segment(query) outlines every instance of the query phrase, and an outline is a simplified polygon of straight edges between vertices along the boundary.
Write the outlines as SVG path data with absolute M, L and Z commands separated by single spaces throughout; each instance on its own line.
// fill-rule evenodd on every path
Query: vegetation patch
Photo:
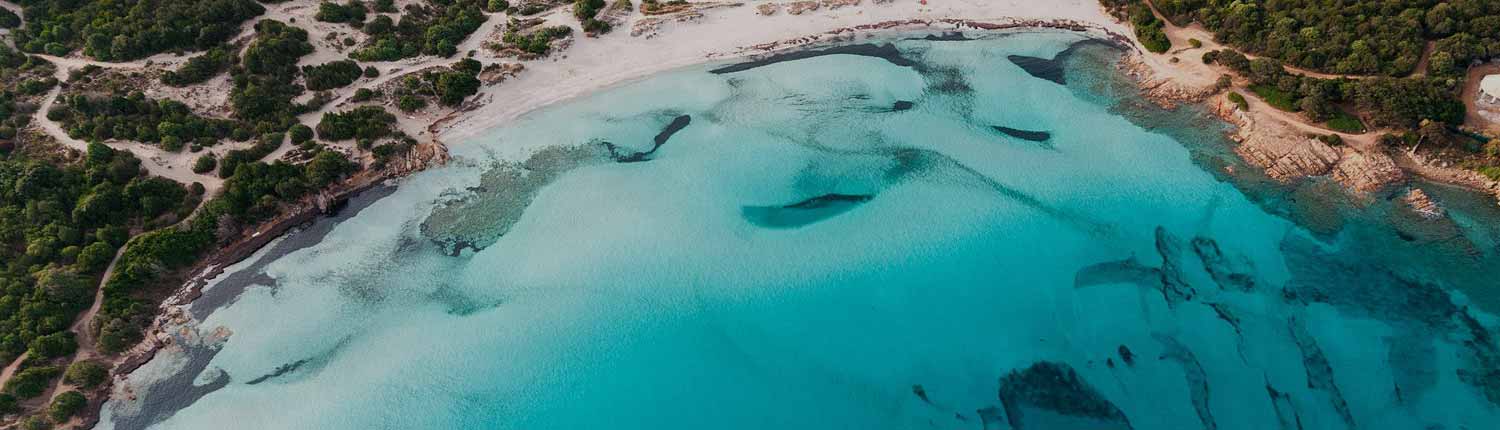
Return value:
M 81 48 L 83 55 L 106 61 L 128 61 L 164 52 L 190 50 L 207 50 L 218 46 L 236 34 L 242 22 L 264 13 L 264 7 L 252 0 L 129 0 L 109 1 L 21 0 L 19 4 L 26 8 L 26 25 L 13 33 L 16 46 L 25 51 L 62 56 Z
M 339 88 L 351 84 L 363 76 L 363 70 L 353 60 L 343 60 L 323 64 L 303 66 L 302 70 L 305 78 L 305 85 L 308 90 L 317 91 Z
M 175 220 L 190 210 L 195 201 L 181 185 L 166 179 L 141 175 L 140 161 L 129 154 L 93 142 L 81 163 L 57 166 L 15 154 L 0 157 L 0 244 L 0 264 L 4 264 L 0 277 L 0 317 L 0 361 L 8 362 L 29 349 L 39 358 L 71 354 L 72 338 L 66 331 L 77 314 L 90 305 L 98 277 L 132 228 L 146 228 Z
M 429 99 L 433 99 L 443 106 L 456 107 L 469 97 L 477 93 L 482 84 L 477 77 L 482 67 L 478 61 L 465 58 L 446 68 L 439 67 L 405 76 L 392 92 L 397 99 L 398 108 L 404 111 L 412 111 L 421 109 L 429 104 Z
M 1246 111 L 1250 108 L 1247 100 L 1242 95 L 1237 92 L 1230 92 L 1227 96 L 1228 100 L 1235 104 L 1239 110 Z
M 1164 23 L 1156 17 L 1150 6 L 1141 0 L 1103 0 L 1102 2 L 1108 10 L 1118 18 L 1131 22 L 1134 28 L 1135 36 L 1144 48 L 1153 53 L 1164 53 L 1171 49 L 1171 43 L 1163 29 Z
M 284 131 L 296 122 L 295 116 L 302 111 L 291 100 L 302 93 L 303 87 L 294 84 L 298 71 L 296 64 L 301 57 L 313 52 L 313 47 L 308 41 L 306 31 L 274 20 L 263 20 L 256 24 L 256 38 L 244 51 L 240 63 L 230 70 L 234 85 L 231 91 L 230 100 L 235 117 L 250 124 L 256 133 L 263 133 Z
M 103 141 L 114 139 L 156 144 L 168 151 L 179 151 L 189 144 L 205 147 L 214 145 L 222 139 L 227 139 L 237 136 L 236 129 L 243 126 L 236 121 L 201 117 L 195 114 L 183 103 L 168 99 L 155 100 L 147 98 L 140 92 L 106 96 L 74 95 L 67 97 L 47 112 L 48 119 L 60 122 L 72 138 L 84 140 Z
M 545 56 L 552 48 L 552 42 L 568 37 L 572 32 L 572 28 L 565 26 L 555 26 L 542 28 L 523 33 L 518 30 L 519 24 L 513 20 L 512 24 L 507 26 L 507 31 L 502 37 L 503 45 L 493 46 L 491 47 L 499 52 L 508 49 L 515 49 L 534 56 Z
M 179 87 L 200 83 L 210 79 L 229 69 L 237 59 L 237 48 L 231 47 L 216 47 L 200 55 L 195 56 L 189 59 L 175 70 L 165 72 L 160 78 L 162 83 L 172 86 Z
M 1362 121 L 1357 117 L 1342 110 L 1338 110 L 1336 115 L 1327 121 L 1325 125 L 1330 129 L 1341 132 L 1355 134 L 1365 133 L 1366 129 Z
M 432 55 L 440 57 L 449 57 L 457 53 L 457 46 L 486 21 L 482 8 L 487 4 L 487 0 L 433 0 L 430 5 L 415 4 L 407 6 L 399 22 L 393 22 L 389 17 L 382 15 L 375 17 L 361 29 L 371 37 L 366 45 L 352 53 L 351 57 L 364 61 L 391 61 L 423 55 Z
M 1269 105 L 1276 108 L 1284 111 L 1293 112 L 1297 111 L 1298 107 L 1294 100 L 1293 95 L 1270 85 L 1259 84 L 1248 87 L 1250 90 Z
M 392 135 L 394 131 L 393 126 L 396 122 L 396 117 L 380 106 L 362 106 L 346 112 L 332 112 L 325 114 L 316 127 L 318 137 L 324 140 L 337 141 L 357 138 L 362 139 L 377 139 Z

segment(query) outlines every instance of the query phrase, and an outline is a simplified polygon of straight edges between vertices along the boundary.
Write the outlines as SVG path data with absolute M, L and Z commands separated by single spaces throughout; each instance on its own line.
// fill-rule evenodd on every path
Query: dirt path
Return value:
M 0 387 L 4 386 L 14 374 L 25 360 L 28 354 L 27 352 L 24 352 L 4 368 L 0 373 Z
M 1427 41 L 1424 46 L 1423 51 L 1417 64 L 1413 67 L 1413 72 L 1408 76 L 1413 77 L 1421 77 L 1426 76 L 1426 70 L 1430 61 L 1430 58 L 1435 48 L 1435 41 Z
M 141 165 L 152 175 L 163 177 L 185 184 L 202 183 L 207 191 L 206 195 L 211 195 L 222 186 L 222 180 L 216 176 L 193 173 L 190 168 L 195 155 L 186 152 L 170 153 L 159 148 L 133 142 L 109 141 L 103 143 L 114 149 L 130 152 L 141 161 Z M 47 118 L 46 114 L 60 95 L 61 85 L 53 87 L 43 98 L 38 109 L 33 115 L 33 123 L 37 124 L 42 131 L 63 145 L 82 152 L 86 152 L 88 143 L 71 137 L 61 125 Z M 65 78 L 68 72 L 66 68 L 59 65 L 56 74 Z M 71 61 L 86 62 L 75 59 Z
M 1214 50 L 1231 50 L 1239 52 L 1239 50 L 1216 42 L 1214 35 L 1203 27 L 1200 23 L 1194 22 L 1186 26 L 1178 26 L 1172 23 L 1156 10 L 1154 2 L 1147 0 L 1157 18 L 1164 23 L 1163 29 L 1174 47 L 1190 47 L 1188 40 L 1196 38 L 1202 45 L 1201 49 L 1185 48 L 1174 49 L 1171 53 L 1185 52 L 1191 50 L 1198 54 L 1190 58 L 1185 58 L 1181 61 L 1201 61 L 1201 53 Z M 1326 79 L 1336 79 L 1340 78 L 1355 79 L 1363 79 L 1370 76 L 1323 73 L 1283 64 L 1283 68 L 1289 72 L 1315 78 Z M 1248 59 L 1260 58 L 1260 56 L 1242 52 Z

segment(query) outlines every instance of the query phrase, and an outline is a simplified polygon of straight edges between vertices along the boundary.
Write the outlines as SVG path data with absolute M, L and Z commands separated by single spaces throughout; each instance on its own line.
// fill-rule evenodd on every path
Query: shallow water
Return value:
M 234 268 L 205 296 L 237 297 L 191 306 L 203 336 L 222 326 L 233 334 L 221 343 L 185 338 L 186 352 L 168 351 L 130 377 L 139 401 L 106 404 L 103 428 L 199 429 L 548 428 L 1340 429 L 1493 428 L 1500 425 L 1500 361 L 1492 317 L 1476 308 L 1498 285 L 1482 273 L 1496 258 L 1495 213 L 1472 201 L 1450 207 L 1453 221 L 1408 220 L 1390 195 L 1355 201 L 1318 192 L 1319 182 L 1273 187 L 1238 165 L 1219 136 L 1223 126 L 1190 110 L 1162 111 L 1134 99 L 1111 67 L 1118 53 L 1070 33 L 1047 31 L 973 41 L 901 40 L 894 49 L 858 50 L 727 69 L 697 68 L 670 73 L 538 112 L 471 143 L 455 146 L 456 165 L 419 174 L 301 250 L 261 255 Z

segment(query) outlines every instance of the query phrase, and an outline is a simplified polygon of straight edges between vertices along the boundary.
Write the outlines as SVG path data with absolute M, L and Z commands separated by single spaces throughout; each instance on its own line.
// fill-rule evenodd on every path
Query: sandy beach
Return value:
M 1066 20 L 1120 34 L 1131 34 L 1128 28 L 1108 15 L 1097 1 L 1084 0 L 1045 2 L 1018 0 L 935 0 L 924 3 L 914 0 L 850 2 L 825 0 L 817 10 L 791 15 L 788 5 L 795 2 L 749 2 L 741 5 L 668 16 L 656 29 L 633 35 L 631 30 L 657 18 L 634 13 L 612 33 L 576 41 L 571 47 L 550 57 L 526 63 L 526 70 L 512 80 L 485 89 L 476 97 L 487 102 L 482 107 L 465 113 L 441 129 L 438 138 L 451 146 L 535 109 L 660 72 L 706 62 L 730 60 L 845 37 L 859 37 L 870 32 L 851 31 L 829 34 L 840 30 L 882 23 L 914 20 L 929 21 L 931 25 L 918 23 L 897 27 L 910 29 L 959 30 L 958 25 L 942 20 L 965 20 L 994 23 Z M 580 34 L 577 22 L 563 8 L 545 15 L 549 25 L 571 25 Z M 761 14 L 760 5 L 778 4 L 777 10 L 769 16 Z M 479 52 L 475 57 L 486 62 L 488 52 Z

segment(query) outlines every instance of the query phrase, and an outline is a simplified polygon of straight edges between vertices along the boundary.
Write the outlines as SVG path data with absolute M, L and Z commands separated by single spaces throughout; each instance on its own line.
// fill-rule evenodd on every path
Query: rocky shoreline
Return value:
M 1231 89 L 1219 84 L 1204 86 L 1185 85 L 1169 77 L 1160 76 L 1156 68 L 1142 61 L 1142 53 L 1137 52 L 1122 59 L 1120 70 L 1135 80 L 1144 98 L 1164 108 L 1172 108 L 1180 104 L 1201 104 L 1213 115 L 1235 127 L 1228 137 L 1238 144 L 1232 150 L 1249 164 L 1261 169 L 1271 178 L 1282 183 L 1291 183 L 1309 178 L 1328 176 L 1356 196 L 1364 196 L 1403 184 L 1413 177 L 1461 187 L 1493 196 L 1500 202 L 1500 183 L 1465 169 L 1434 166 L 1417 154 L 1380 147 L 1370 139 L 1345 139 L 1344 144 L 1331 144 L 1316 137 L 1317 135 L 1265 112 L 1243 109 L 1227 98 Z M 1377 132 L 1370 132 L 1362 137 L 1371 137 Z M 1365 144 L 1355 144 L 1361 141 L 1371 141 Z M 1271 109 L 1268 105 L 1257 109 Z
M 209 280 L 221 275 L 226 268 L 246 259 L 293 228 L 305 225 L 331 213 L 351 197 L 377 186 L 446 163 L 449 159 L 448 149 L 442 143 L 435 141 L 416 145 L 407 155 L 389 163 L 386 168 L 376 171 L 364 170 L 316 194 L 301 199 L 280 215 L 251 229 L 238 240 L 222 247 L 190 268 L 187 272 L 192 274 L 180 288 L 162 301 L 157 315 L 150 326 L 143 331 L 144 340 L 114 361 L 109 380 L 96 389 L 109 395 L 92 399 L 79 415 L 83 428 L 91 428 L 99 422 L 102 405 L 117 394 L 116 384 L 154 358 L 157 352 L 174 342 L 173 334 L 168 331 L 169 327 L 183 323 L 186 316 L 183 307 L 200 297 Z

